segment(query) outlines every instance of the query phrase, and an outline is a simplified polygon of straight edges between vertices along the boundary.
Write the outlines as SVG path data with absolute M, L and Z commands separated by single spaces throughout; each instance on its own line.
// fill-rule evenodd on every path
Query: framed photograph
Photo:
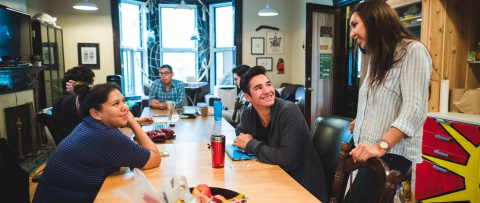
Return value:
M 268 71 L 272 71 L 272 67 L 273 59 L 272 57 L 257 57 L 256 60 L 256 64 L 257 66 L 261 66 L 266 67 L 264 68 Z
M 99 43 L 78 43 L 78 64 L 81 65 L 86 65 L 90 67 L 92 69 L 100 69 L 100 62 L 99 47 Z
M 252 37 L 251 40 L 251 54 L 254 55 L 264 55 L 264 38 L 262 37 Z
M 284 43 L 283 32 L 277 32 L 267 32 L 267 44 L 266 46 L 267 54 L 283 54 L 284 52 Z

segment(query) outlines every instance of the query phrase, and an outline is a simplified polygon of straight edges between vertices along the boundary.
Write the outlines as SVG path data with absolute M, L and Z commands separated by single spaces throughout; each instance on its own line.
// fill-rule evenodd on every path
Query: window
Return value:
M 197 27 L 196 21 L 197 17 L 197 9 L 195 5 L 189 5 L 194 9 L 190 10 L 174 10 L 173 8 L 177 4 L 159 4 L 159 17 L 161 38 L 160 55 L 162 64 L 168 64 L 172 66 L 174 74 L 174 78 L 186 82 L 186 76 L 197 76 L 198 53 L 197 46 L 198 48 L 197 40 L 191 40 L 192 34 Z
M 148 80 L 148 71 L 144 71 L 148 67 L 146 53 L 147 53 L 146 44 L 144 33 L 146 33 L 146 17 L 144 4 L 133 1 L 123 1 L 120 4 L 120 36 L 121 40 L 120 44 L 122 64 L 122 71 L 125 87 L 124 92 L 125 96 L 137 96 L 143 94 L 143 84 Z
M 236 64 L 235 59 L 236 50 L 234 44 L 234 9 L 231 2 L 227 3 L 222 3 L 210 5 L 210 33 L 215 33 L 210 36 L 210 51 L 211 49 L 210 59 L 212 62 L 213 69 L 210 76 L 212 90 L 214 85 L 234 85 L 233 80 L 233 75 L 231 71 Z

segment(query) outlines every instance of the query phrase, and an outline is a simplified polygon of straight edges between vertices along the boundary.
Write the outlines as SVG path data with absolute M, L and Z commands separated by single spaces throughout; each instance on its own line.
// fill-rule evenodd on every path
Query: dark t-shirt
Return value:
M 264 127 L 261 121 L 261 120 L 257 114 L 257 140 L 266 143 L 266 145 L 269 145 L 268 135 L 269 135 L 271 127 L 271 120 L 268 124 L 267 127 Z
M 76 102 L 77 94 L 64 94 L 64 96 L 57 101 L 54 105 L 52 109 L 52 115 L 58 127 L 62 134 L 62 138 L 68 136 L 76 126 L 82 122 L 83 120 L 76 106 Z

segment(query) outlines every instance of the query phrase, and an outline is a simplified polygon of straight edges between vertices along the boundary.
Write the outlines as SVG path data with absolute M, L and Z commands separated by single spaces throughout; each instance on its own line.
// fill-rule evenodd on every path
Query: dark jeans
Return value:
M 369 168 L 360 168 L 350 189 L 344 199 L 342 203 L 367 203 L 378 202 L 379 195 L 378 194 L 378 179 L 377 175 L 373 169 Z M 400 171 L 404 176 L 411 166 L 412 162 L 402 156 L 397 155 L 393 154 L 386 154 L 380 158 L 389 166 L 390 170 L 396 170 Z

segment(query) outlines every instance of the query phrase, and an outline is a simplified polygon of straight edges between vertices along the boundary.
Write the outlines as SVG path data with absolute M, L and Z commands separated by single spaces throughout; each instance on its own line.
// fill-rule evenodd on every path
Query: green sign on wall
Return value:
M 320 53 L 320 70 L 319 79 L 331 79 L 331 60 L 332 54 L 330 53 Z

